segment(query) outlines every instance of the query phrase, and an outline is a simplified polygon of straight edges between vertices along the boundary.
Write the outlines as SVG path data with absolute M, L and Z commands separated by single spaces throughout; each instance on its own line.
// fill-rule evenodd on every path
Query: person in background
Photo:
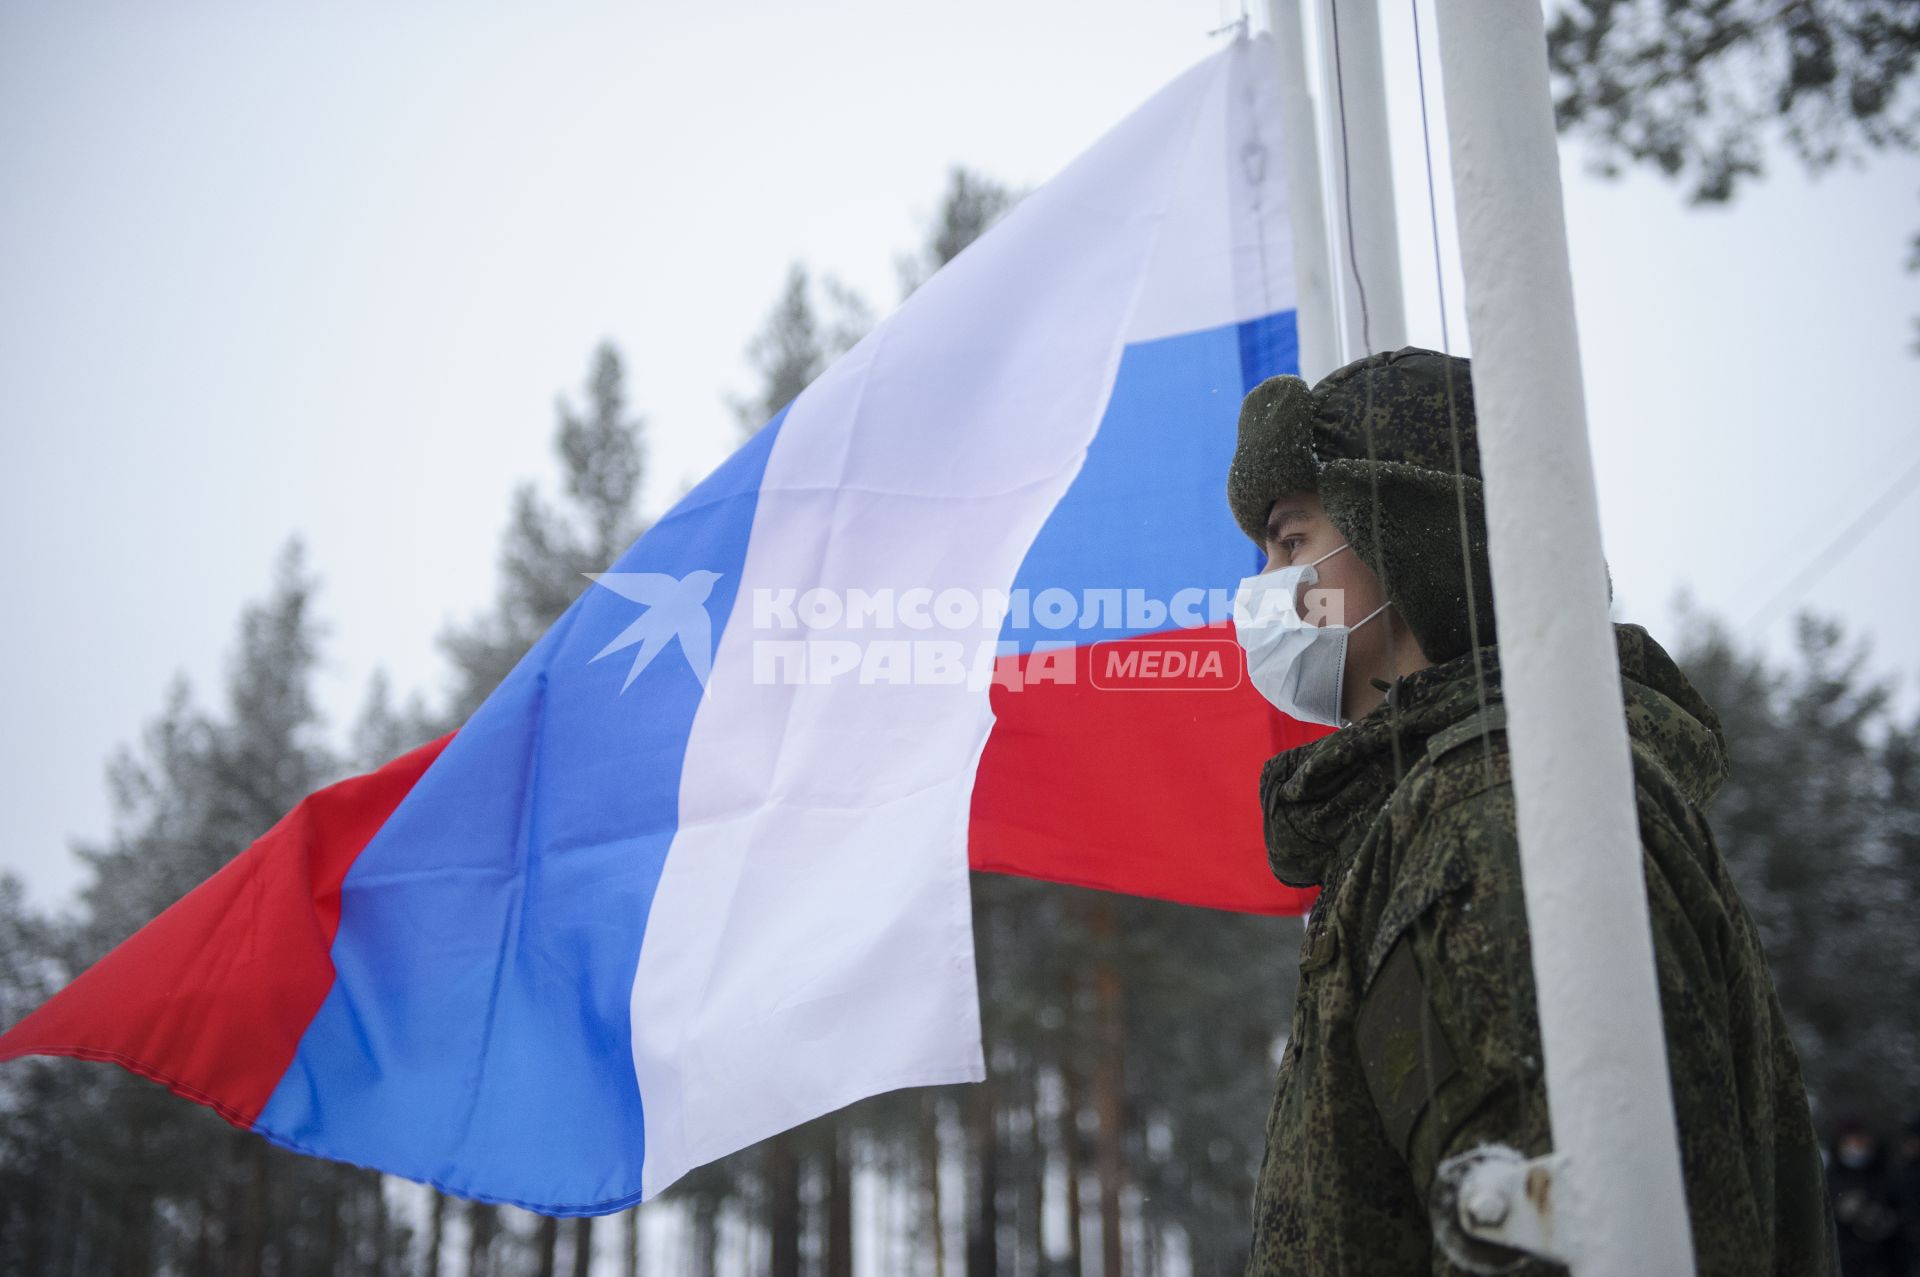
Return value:
M 1828 1174 L 1837 1231 L 1843 1277 L 1902 1277 L 1900 1254 L 1900 1222 L 1891 1191 L 1888 1163 L 1879 1136 L 1864 1121 L 1852 1117 L 1841 1122 L 1833 1139 Z
M 1914 1114 L 1902 1129 L 1895 1147 L 1890 1177 L 1890 1197 L 1899 1221 L 1900 1251 L 1904 1277 L 1920 1277 L 1920 1114 Z

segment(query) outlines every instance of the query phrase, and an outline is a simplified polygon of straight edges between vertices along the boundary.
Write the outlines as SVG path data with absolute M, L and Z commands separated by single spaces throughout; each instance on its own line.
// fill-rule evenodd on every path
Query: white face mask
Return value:
M 1343 545 L 1311 562 L 1244 577 L 1235 596 L 1234 615 L 1237 639 L 1246 653 L 1250 680 L 1266 699 L 1296 720 L 1339 727 L 1347 725 L 1341 714 L 1342 690 L 1349 635 L 1385 610 L 1385 603 L 1353 626 L 1311 626 L 1298 614 L 1297 599 L 1302 586 L 1318 582 L 1317 564 L 1350 547 Z

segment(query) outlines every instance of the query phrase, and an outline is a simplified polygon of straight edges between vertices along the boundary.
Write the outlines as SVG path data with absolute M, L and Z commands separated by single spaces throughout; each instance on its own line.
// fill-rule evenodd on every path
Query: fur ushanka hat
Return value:
M 1240 528 L 1264 549 L 1266 520 L 1274 500 L 1289 492 L 1318 494 L 1331 521 L 1377 577 L 1429 661 L 1439 665 L 1471 650 L 1467 597 L 1468 563 L 1462 562 L 1460 509 L 1463 500 L 1480 644 L 1495 642 L 1491 576 L 1469 360 L 1416 347 L 1367 356 L 1328 375 L 1311 390 L 1298 376 L 1271 377 L 1246 395 L 1239 418 L 1238 443 L 1226 485 L 1229 502 Z

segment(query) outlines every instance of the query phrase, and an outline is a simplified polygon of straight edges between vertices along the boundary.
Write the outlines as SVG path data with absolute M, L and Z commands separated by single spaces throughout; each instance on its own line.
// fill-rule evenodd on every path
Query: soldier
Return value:
M 1340 730 L 1266 761 L 1259 782 L 1271 868 L 1285 884 L 1321 887 L 1303 942 L 1300 985 L 1258 1179 L 1250 1276 L 1560 1270 L 1502 1249 L 1468 1241 L 1465 1255 L 1440 1249 L 1429 1224 L 1430 1193 L 1440 1161 L 1483 1144 L 1502 1143 L 1533 1157 L 1551 1148 L 1526 915 L 1522 896 L 1468 361 L 1412 348 L 1351 363 L 1311 389 L 1297 377 L 1271 378 L 1245 398 L 1227 493 L 1238 524 L 1268 554 L 1266 571 L 1245 581 L 1235 609 L 1253 683 L 1284 712 Z M 1644 628 L 1615 625 L 1682 1162 L 1699 1273 L 1744 1277 L 1833 1273 L 1835 1235 L 1801 1072 L 1757 938 L 1702 814 L 1728 765 L 1718 717 Z

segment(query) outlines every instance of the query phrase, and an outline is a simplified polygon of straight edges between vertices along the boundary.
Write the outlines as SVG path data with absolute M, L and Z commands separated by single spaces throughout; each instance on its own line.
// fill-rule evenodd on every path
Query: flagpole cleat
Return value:
M 1472 1273 L 1501 1273 L 1515 1270 L 1534 1257 L 1564 1263 L 1571 1263 L 1562 1217 L 1555 1212 L 1555 1189 L 1564 1183 L 1566 1159 L 1557 1153 L 1529 1160 L 1511 1147 L 1496 1144 L 1479 1147 L 1440 1162 L 1432 1189 L 1430 1211 L 1436 1242 L 1452 1262 Z

